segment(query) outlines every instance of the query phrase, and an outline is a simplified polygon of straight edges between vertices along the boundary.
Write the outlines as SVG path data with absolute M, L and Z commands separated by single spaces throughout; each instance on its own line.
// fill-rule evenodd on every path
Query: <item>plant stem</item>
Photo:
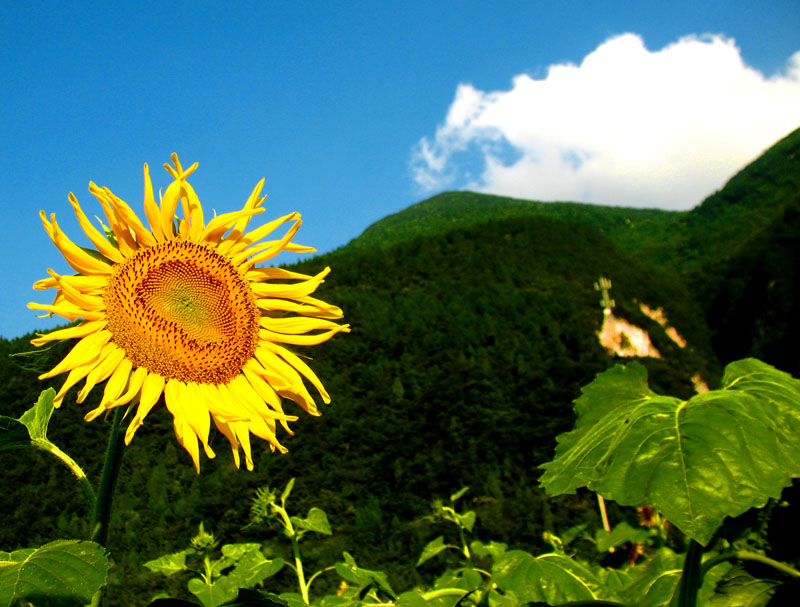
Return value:
M 701 574 L 703 575 L 713 567 L 722 562 L 737 560 L 748 560 L 762 563 L 792 577 L 800 578 L 800 571 L 797 570 L 785 564 L 760 554 L 747 551 L 735 551 L 721 554 L 703 563 Z
M 306 583 L 299 549 L 299 545 L 297 537 L 297 533 L 294 528 L 290 518 L 284 507 L 278 505 L 273 502 L 272 507 L 280 516 L 287 535 L 291 539 L 295 561 L 295 570 L 298 580 L 301 597 L 306 605 L 310 604 L 309 599 L 308 584 Z
M 65 464 L 77 479 L 89 503 L 89 510 L 94 511 L 96 505 L 94 489 L 80 466 L 72 458 L 53 443 L 46 439 L 41 439 L 37 438 L 30 441 L 31 446 L 47 452 L 53 455 Z
M 292 542 L 297 576 L 302 598 L 305 604 L 309 606 L 309 597 L 308 586 L 306 583 L 303 570 L 302 561 L 300 555 L 298 542 L 295 536 L 291 538 Z
M 121 420 L 124 414 L 124 407 L 116 407 L 109 436 L 105 459 L 91 523 L 91 540 L 105 546 L 107 542 L 113 496 L 124 451 L 123 440 L 123 434 L 120 429 Z
M 312 583 L 317 577 L 326 572 L 335 570 L 335 566 L 330 566 L 316 572 L 311 576 L 307 582 L 306 586 L 308 591 L 310 592 L 310 587 Z
M 704 549 L 699 543 L 694 540 L 690 540 L 685 558 L 684 566 L 679 588 L 678 607 L 696 607 L 697 603 L 697 594 L 702 584 L 703 574 L 701 567 L 702 554 Z

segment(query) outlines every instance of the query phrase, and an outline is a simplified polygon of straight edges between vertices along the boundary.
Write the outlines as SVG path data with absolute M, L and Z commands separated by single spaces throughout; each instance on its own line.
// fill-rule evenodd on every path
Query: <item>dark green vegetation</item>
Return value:
M 264 444 L 255 443 L 256 472 L 235 471 L 224 438 L 212 437 L 219 458 L 203 462 L 199 477 L 172 434 L 171 417 L 162 406 L 153 411 L 126 452 L 109 544 L 115 561 L 109 599 L 118 604 L 143 604 L 166 581 L 141 567 L 142 562 L 182 548 L 202 520 L 223 541 L 260 541 L 264 532 L 243 531 L 254 489 L 265 484 L 278 488 L 298 476 L 293 496 L 299 512 L 316 505 L 327 511 L 335 535 L 305 549 L 307 557 L 328 565 L 348 549 L 363 567 L 387 570 L 396 589 L 403 589 L 434 572 L 433 565 L 412 568 L 421 547 L 438 532 L 427 523 L 413 522 L 428 512 L 430 501 L 468 485 L 481 523 L 474 533 L 537 553 L 543 547 L 541 535 L 596 516 L 594 502 L 578 496 L 546 500 L 537 485 L 538 465 L 552 458 L 555 435 L 572 427 L 572 401 L 595 375 L 615 362 L 596 340 L 603 317 L 594 283 L 601 274 L 612 280 L 615 314 L 647 330 L 664 359 L 645 359 L 653 389 L 685 398 L 693 392 L 689 378 L 698 372 L 714 386 L 725 363 L 751 354 L 800 377 L 797 343 L 800 284 L 797 261 L 800 222 L 800 131 L 795 131 L 691 212 L 674 213 L 565 203 L 538 203 L 463 192 L 445 193 L 378 222 L 346 247 L 291 267 L 310 274 L 329 264 L 334 270 L 318 294 L 343 308 L 353 331 L 312 350 L 313 365 L 335 400 L 321 418 L 301 418 L 284 442 L 291 450 L 287 456 L 270 455 Z M 87 533 L 82 495 L 64 467 L 43 455 L 2 452 L 0 549 L 8 550 Z M 98 392 L 79 407 L 69 395 L 51 422 L 49 436 L 96 477 L 103 455 L 108 421 L 82 422 L 82 415 L 100 398 Z M 31 349 L 23 338 L 0 342 L 0 383 L 3 387 L 2 415 L 18 416 L 34 402 L 42 388 L 63 382 L 36 382 L 35 373 L 16 368 L 4 354 Z M 671 323 L 690 345 L 681 350 L 638 307 L 639 301 L 663 310 Z M 173 595 L 186 591 L 179 583 L 166 580 Z M 796 523 L 781 530 L 784 537 L 797 532 Z M 60 345 L 52 351 L 52 361 L 67 351 Z

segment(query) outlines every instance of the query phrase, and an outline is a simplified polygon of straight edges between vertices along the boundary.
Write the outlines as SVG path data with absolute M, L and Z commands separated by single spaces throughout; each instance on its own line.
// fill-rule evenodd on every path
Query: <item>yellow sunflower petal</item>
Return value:
M 75 196 L 71 192 L 69 195 L 69 201 L 73 208 L 80 225 L 84 232 L 102 255 L 110 260 L 114 262 L 122 262 L 125 258 L 120 252 L 118 248 L 112 245 L 105 236 L 100 233 L 91 223 L 82 210 Z
M 160 209 L 155 202 L 153 188 L 147 163 L 144 163 L 144 179 L 145 183 L 144 194 L 144 207 L 146 216 L 154 238 L 158 242 L 163 242 L 167 240 L 163 232 L 160 213 Z
M 234 264 L 245 270 L 251 268 L 256 264 L 270 260 L 286 249 L 290 241 L 302 225 L 302 220 L 297 219 L 280 241 L 271 241 L 253 246 L 237 256 L 233 257 Z
M 212 420 L 217 428 L 228 440 L 231 446 L 232 453 L 236 467 L 240 468 L 239 442 L 233 429 L 230 422 L 216 416 L 212 412 Z
M 214 217 L 206 226 L 198 241 L 214 245 L 218 244 L 225 233 L 241 218 L 263 213 L 263 208 L 249 209 L 224 214 Z
M 107 221 L 115 237 L 120 251 L 124 257 L 131 257 L 138 250 L 138 245 L 134 239 L 129 227 L 114 209 L 114 195 L 106 188 L 101 188 L 92 182 L 90 182 L 90 192 L 95 196 L 102 207 Z
M 161 228 L 167 240 L 174 238 L 174 224 L 175 212 L 180 196 L 180 191 L 181 187 L 180 182 L 176 180 L 168 186 L 161 200 L 160 214 Z
M 39 334 L 39 336 L 30 342 L 37 347 L 53 341 L 68 339 L 85 337 L 104 328 L 107 322 L 104 319 L 95 321 L 85 322 L 77 326 L 59 330 L 53 331 L 47 334 Z
M 205 228 L 202 207 L 195 191 L 189 183 L 183 181 L 181 187 L 181 201 L 183 205 L 184 217 L 184 221 L 188 223 L 188 231 L 186 237 L 194 242 L 198 242 Z
M 97 365 L 88 375 L 84 386 L 78 393 L 76 402 L 82 403 L 97 383 L 106 379 L 111 375 L 124 358 L 125 352 L 112 343 L 108 343 L 103 347 L 98 358 L 100 362 Z
M 305 296 L 290 300 L 284 299 L 264 297 L 257 299 L 256 303 L 258 307 L 266 311 L 276 311 L 296 313 L 305 316 L 310 316 L 329 319 L 342 319 L 343 313 L 339 307 L 328 304 L 322 301 L 309 296 Z
M 287 349 L 272 343 L 267 342 L 262 346 L 271 351 L 299 372 L 314 385 L 325 403 L 329 404 L 331 400 L 329 395 L 318 377 L 302 359 Z
M 101 320 L 105 318 L 105 315 L 102 310 L 92 311 L 85 310 L 68 303 L 61 303 L 53 305 L 41 304 L 34 302 L 28 302 L 27 307 L 32 310 L 37 310 L 46 311 L 52 314 L 56 314 L 70 321 L 74 321 L 79 319 L 83 319 L 88 321 Z
M 59 408 L 61 405 L 64 397 L 69 390 L 81 380 L 89 374 L 97 363 L 97 361 L 81 366 L 75 368 L 70 371 L 64 383 L 55 396 L 53 402 L 54 408 Z
M 110 265 L 92 256 L 76 245 L 60 230 L 55 218 L 55 214 L 51 214 L 50 222 L 48 222 L 43 211 L 40 214 L 41 219 L 53 242 L 63 255 L 66 261 L 79 273 L 88 275 L 107 274 L 112 270 Z
M 143 423 L 144 419 L 157 402 L 163 391 L 165 386 L 165 381 L 164 377 L 153 373 L 146 374 L 142 386 L 140 399 L 136 414 L 127 428 L 124 441 L 126 445 L 129 445 L 136 431 Z
M 164 389 L 165 403 L 168 409 L 173 416 L 173 425 L 177 440 L 191 456 L 198 475 L 200 471 L 199 457 L 198 435 L 189 418 L 192 413 L 192 407 L 197 404 L 190 402 L 186 384 L 178 380 L 170 379 Z M 210 425 L 208 411 L 203 409 L 206 420 L 205 434 L 207 443 L 208 429 Z M 202 414 L 194 417 L 199 418 Z
M 105 408 L 111 408 L 129 403 L 133 399 L 140 394 L 143 383 L 148 374 L 147 370 L 141 367 L 134 370 L 129 376 L 127 388 L 123 394 L 107 404 Z
M 260 329 L 259 334 L 264 340 L 295 345 L 317 345 L 326 341 L 332 337 L 337 333 L 350 331 L 349 325 L 337 325 L 336 327 L 319 334 L 311 335 L 294 335 L 278 333 L 265 329 Z
M 134 249 L 140 246 L 151 247 L 158 243 L 151 231 L 147 229 L 127 203 L 115 195 L 107 188 L 102 189 L 113 207 L 114 215 L 121 226 L 125 226 L 127 229 L 126 233 L 131 234 L 136 238 L 129 240 Z
M 251 288 L 257 297 L 275 297 L 295 299 L 309 295 L 316 290 L 330 271 L 330 267 L 326 267 L 325 269 L 308 280 L 296 283 L 290 284 L 281 283 L 277 284 L 267 283 L 252 283 Z
M 100 330 L 80 340 L 65 357 L 50 371 L 39 376 L 39 380 L 49 378 L 64 372 L 89 363 L 98 358 L 101 348 L 111 337 L 111 333 L 106 330 Z
M 127 359 L 123 359 L 119 364 L 106 384 L 100 404 L 84 416 L 84 421 L 91 421 L 107 410 L 113 407 L 112 403 L 120 396 L 128 383 L 132 368 L 132 363 Z

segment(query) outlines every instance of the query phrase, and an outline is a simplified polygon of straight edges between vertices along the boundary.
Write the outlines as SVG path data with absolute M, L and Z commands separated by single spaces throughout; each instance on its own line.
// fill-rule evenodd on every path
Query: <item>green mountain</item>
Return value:
M 800 175 L 799 130 L 783 140 L 696 209 L 680 213 L 563 203 L 541 203 L 461 192 L 443 193 L 375 223 L 349 245 L 290 267 L 311 274 L 330 264 L 333 269 L 318 295 L 342 307 L 353 330 L 313 349 L 313 365 L 334 399 L 321 418 L 300 417 L 294 437 L 282 437 L 291 453 L 272 456 L 264 445 L 254 444 L 255 472 L 236 471 L 222 436 L 212 437 L 218 459 L 204 462 L 199 477 L 173 436 L 171 418 L 163 406 L 153 411 L 125 454 L 110 547 L 116 561 L 111 590 L 118 604 L 143 604 L 158 588 L 185 594 L 184 581 L 160 578 L 141 567 L 141 562 L 183 548 L 202 520 L 224 541 L 262 541 L 264 530 L 244 529 L 254 489 L 261 486 L 281 487 L 292 477 L 299 478 L 291 497 L 298 512 L 317 505 L 326 511 L 336 533 L 328 541 L 308 541 L 307 558 L 327 566 L 348 549 L 362 566 L 389 571 L 395 589 L 405 589 L 433 570 L 412 567 L 421 546 L 441 532 L 420 520 L 431 503 L 469 484 L 479 519 L 478 536 L 537 551 L 545 530 L 563 530 L 575 522 L 596 516 L 593 501 L 581 495 L 548 500 L 538 488 L 539 464 L 551 458 L 555 435 L 572 424 L 571 402 L 594 375 L 621 360 L 602 347 L 597 336 L 605 317 L 594 284 L 601 275 L 613 281 L 614 316 L 646 330 L 662 358 L 643 358 L 655 390 L 686 397 L 695 390 L 689 378 L 698 373 L 713 386 L 726 359 L 761 352 L 769 363 L 798 327 L 790 313 L 797 299 L 798 201 L 796 183 L 783 172 Z M 38 455 L 2 451 L 4 469 L 0 511 L 7 513 L 0 528 L 0 549 L 7 550 L 86 532 L 85 509 L 67 471 Z M 50 423 L 52 437 L 96 478 L 104 447 L 106 421 L 82 422 L 82 414 L 100 398 L 97 392 L 79 407 L 69 395 Z M 46 385 L 2 355 L 0 365 L 4 415 L 19 416 Z M 658 322 L 645 314 L 641 304 L 663 311 L 669 323 L 689 344 L 681 348 Z M 28 349 L 25 340 L 0 341 L 0 354 Z

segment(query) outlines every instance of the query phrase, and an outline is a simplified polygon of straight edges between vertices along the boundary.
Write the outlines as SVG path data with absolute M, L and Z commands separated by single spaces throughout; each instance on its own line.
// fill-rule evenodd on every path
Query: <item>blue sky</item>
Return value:
M 223 212 L 239 209 L 258 179 L 265 177 L 269 216 L 300 210 L 305 221 L 296 240 L 327 252 L 358 236 L 369 224 L 443 189 L 470 188 L 548 200 L 566 196 L 612 204 L 689 208 L 776 139 L 800 125 L 800 96 L 800 9 L 795 0 L 748 2 L 692 2 L 271 2 L 3 3 L 0 9 L 0 63 L 2 123 L 0 198 L 4 215 L 0 336 L 11 337 L 56 326 L 56 320 L 40 320 L 24 306 L 29 301 L 49 302 L 50 294 L 30 290 L 49 266 L 62 273 L 69 269 L 42 230 L 38 210 L 54 211 L 67 233 L 83 244 L 66 195 L 72 190 L 90 216 L 100 209 L 86 189 L 90 180 L 107 187 L 141 212 L 143 162 L 149 163 L 156 188 L 170 183 L 161 166 L 176 151 L 184 164 L 201 163 L 191 181 L 205 206 Z M 701 176 L 678 164 L 665 178 L 678 185 L 684 173 L 693 187 L 675 187 L 675 201 L 649 196 L 657 188 L 626 164 L 610 185 L 606 168 L 616 160 L 597 140 L 624 142 L 634 164 L 650 154 L 663 167 L 685 154 L 673 141 L 643 152 L 635 136 L 647 137 L 638 122 L 629 134 L 617 121 L 614 99 L 629 96 L 613 75 L 615 62 L 638 56 L 643 73 L 654 73 L 650 65 L 668 65 L 680 91 L 681 65 L 696 65 L 692 51 L 729 65 L 740 57 L 743 87 L 757 93 L 726 93 L 749 103 L 715 120 L 714 129 L 696 128 L 691 120 L 679 140 L 696 148 L 706 140 L 721 140 L 738 154 L 717 163 L 714 148 L 705 149 Z M 582 140 L 571 129 L 605 122 L 578 104 L 558 110 L 564 95 L 593 96 L 585 86 L 591 73 L 609 80 L 609 127 L 625 136 Z M 550 160 L 581 173 L 551 184 L 535 172 Z M 771 123 L 742 123 L 742 114 L 776 115 Z M 539 91 L 549 113 L 527 111 Z M 642 116 L 642 124 L 664 125 L 660 116 Z

